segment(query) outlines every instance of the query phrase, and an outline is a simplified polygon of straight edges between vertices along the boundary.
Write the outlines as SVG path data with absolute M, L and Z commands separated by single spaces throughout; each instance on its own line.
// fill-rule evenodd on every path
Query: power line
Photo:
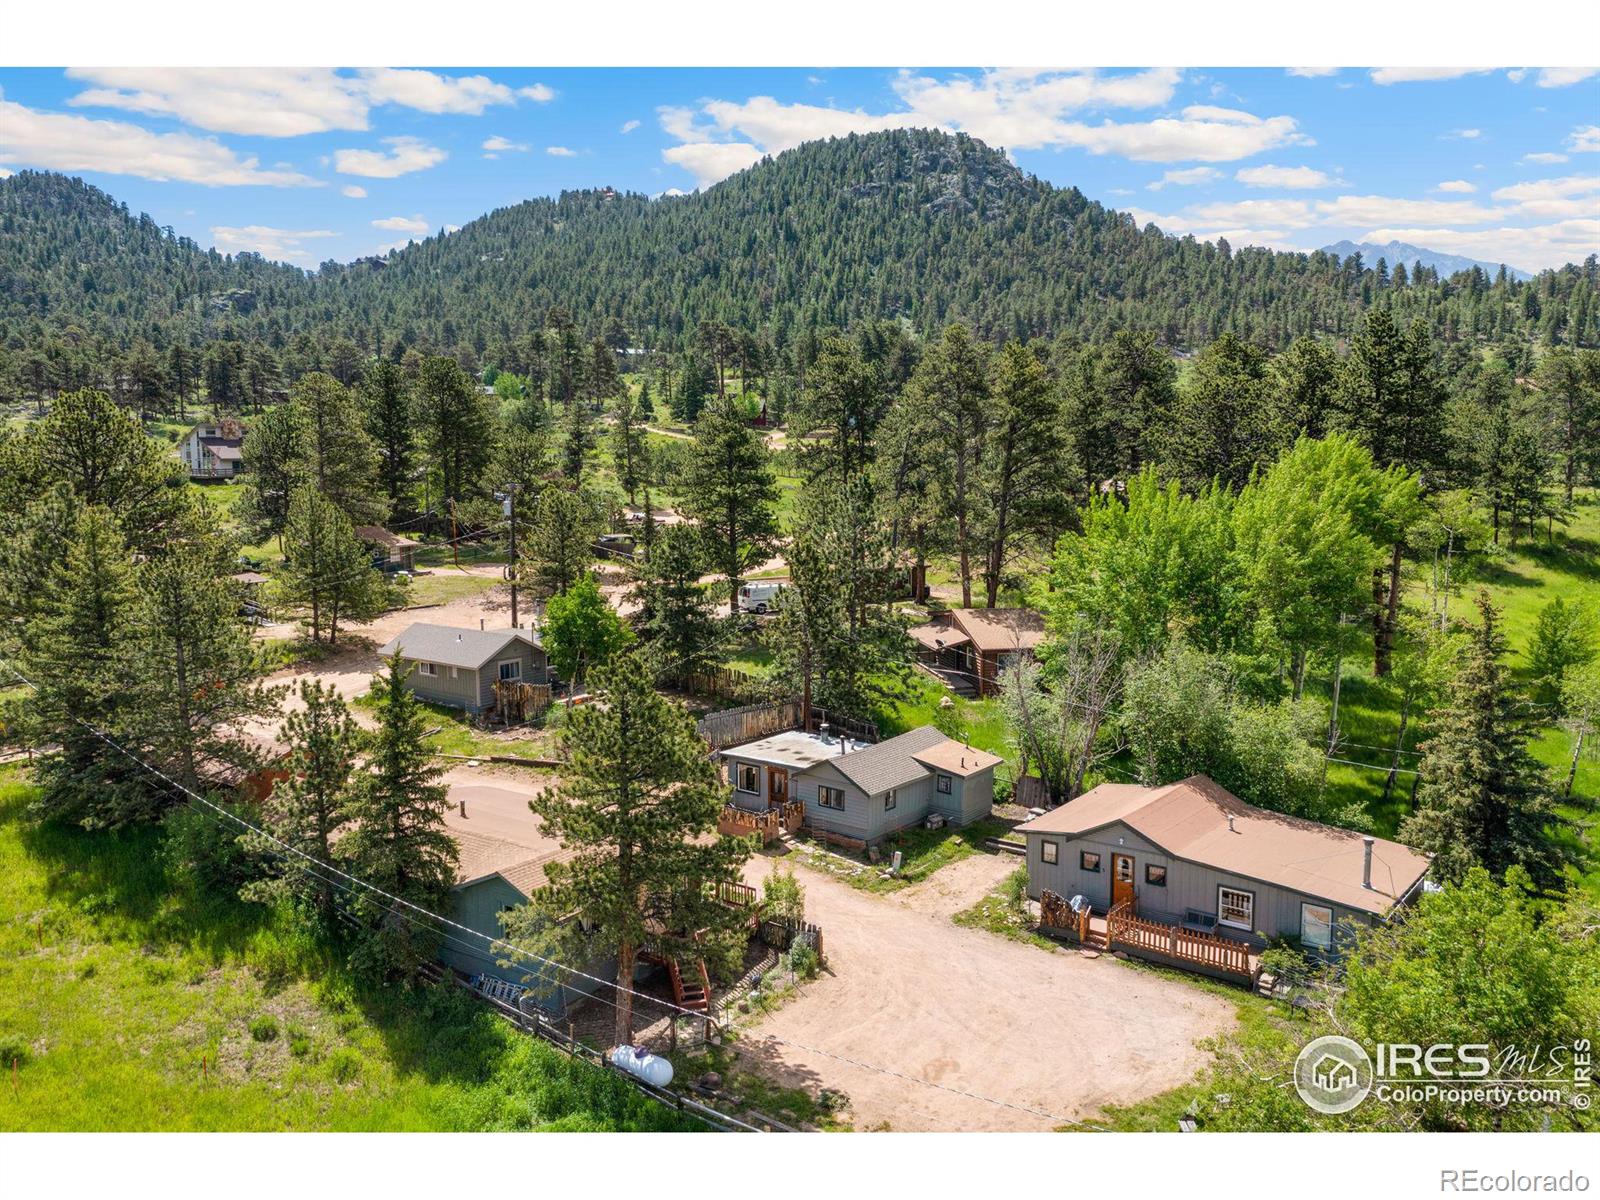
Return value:
M 605 979 L 461 924 L 393 894 L 289 844 L 213 802 L 174 779 L 80 717 L 72 717 L 76 723 L 176 791 L 291 854 L 391 903 L 390 911 L 410 921 L 393 906 L 399 906 L 499 948 L 531 961 L 701 1021 L 708 1015 L 641 992 L 632 987 Z M 767 1040 L 864 1069 L 967 1098 L 1067 1124 L 1087 1128 L 1089 1124 L 1057 1114 L 954 1087 L 769 1034 Z M 38 693 L 38 685 L 21 673 L 7 658 L 0 659 L 16 680 Z M 328 879 L 306 868 L 313 877 Z

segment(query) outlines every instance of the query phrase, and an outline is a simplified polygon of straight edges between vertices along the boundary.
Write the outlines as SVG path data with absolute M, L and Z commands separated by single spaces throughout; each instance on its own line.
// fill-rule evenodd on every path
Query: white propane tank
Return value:
M 612 1050 L 609 1057 L 611 1064 L 657 1087 L 666 1087 L 673 1078 L 673 1066 L 667 1059 L 647 1052 L 641 1047 L 619 1045 Z

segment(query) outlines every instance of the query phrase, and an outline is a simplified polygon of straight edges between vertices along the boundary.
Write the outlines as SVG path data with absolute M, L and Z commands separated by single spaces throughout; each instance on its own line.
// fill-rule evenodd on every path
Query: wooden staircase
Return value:
M 682 1009 L 705 1012 L 709 1008 L 710 984 L 704 959 L 695 959 L 693 973 L 687 979 L 682 967 L 676 958 L 667 955 L 665 960 L 673 990 L 675 1003 Z

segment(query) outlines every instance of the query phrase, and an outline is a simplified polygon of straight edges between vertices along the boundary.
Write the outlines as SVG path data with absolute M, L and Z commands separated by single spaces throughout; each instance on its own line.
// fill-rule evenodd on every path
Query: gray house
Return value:
M 498 681 L 518 681 L 531 684 L 549 683 L 548 657 L 535 636 L 527 630 L 474 630 L 420 623 L 414 624 L 379 650 L 384 657 L 396 653 L 415 668 L 408 681 L 413 694 L 429 702 L 476 712 L 495 706 L 494 684 Z
M 793 730 L 720 751 L 735 806 L 759 812 L 792 800 L 805 802 L 805 827 L 843 843 L 860 847 L 877 844 L 883 837 L 937 815 L 957 826 L 988 816 L 993 802 L 993 771 L 1000 758 L 949 739 L 930 724 L 873 745 L 836 735 Z
M 1133 951 L 1164 946 L 1162 930 L 1170 931 L 1170 946 L 1200 953 L 1216 939 L 1246 943 L 1252 953 L 1274 938 L 1291 938 L 1312 954 L 1334 955 L 1351 925 L 1370 925 L 1386 919 L 1418 892 L 1431 863 L 1428 856 L 1397 843 L 1249 806 L 1203 775 L 1160 788 L 1107 783 L 1016 828 L 1026 841 L 1030 898 L 1039 899 L 1046 890 L 1069 902 L 1080 896 L 1099 915 L 1115 909 L 1132 918 L 1127 927 Z M 1146 955 L 1184 959 L 1184 953 Z
M 457 882 L 452 891 L 452 920 L 485 937 L 456 934 L 443 940 L 437 955 L 442 962 L 469 977 L 485 976 L 524 989 L 522 1007 L 536 1006 L 555 1016 L 564 1016 L 568 1007 L 601 986 L 573 972 L 543 968 L 533 959 L 519 959 L 509 950 L 484 939 L 504 937 L 502 914 L 525 903 L 534 892 L 546 884 L 545 868 L 551 863 L 569 858 L 571 852 L 548 849 L 542 852 L 498 838 L 457 829 L 451 831 L 459 850 Z M 606 980 L 614 977 L 615 961 L 601 958 L 579 968 L 587 975 Z

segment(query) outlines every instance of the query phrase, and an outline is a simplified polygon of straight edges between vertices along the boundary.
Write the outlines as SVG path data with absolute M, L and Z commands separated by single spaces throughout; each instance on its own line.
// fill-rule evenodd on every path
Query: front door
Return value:
M 1132 908 L 1135 900 L 1134 875 L 1134 860 L 1132 856 L 1121 854 L 1112 854 L 1112 907 L 1127 901 Z
M 769 766 L 767 770 L 768 778 L 768 786 L 769 808 L 781 808 L 787 801 L 788 770 Z

